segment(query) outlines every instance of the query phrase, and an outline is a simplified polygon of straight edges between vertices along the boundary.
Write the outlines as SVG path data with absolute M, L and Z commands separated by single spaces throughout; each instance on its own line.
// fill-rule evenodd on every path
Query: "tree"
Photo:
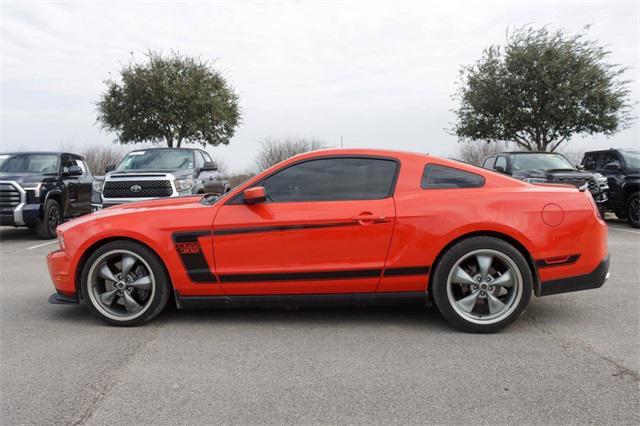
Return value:
M 309 139 L 302 137 L 289 137 L 285 138 L 264 138 L 261 143 L 262 147 L 257 156 L 255 162 L 259 171 L 264 170 L 289 158 L 295 155 L 314 150 L 320 149 L 325 147 L 324 142 L 313 138 Z
M 538 29 L 527 27 L 516 31 L 509 37 L 505 47 L 489 46 L 477 63 L 462 68 L 459 91 L 454 96 L 460 102 L 453 131 L 462 140 L 509 141 L 526 150 L 553 151 L 574 135 L 599 133 L 610 135 L 626 127 L 630 121 L 629 82 L 620 78 L 626 68 L 606 62 L 609 52 L 595 43 L 584 38 L 584 34 L 568 35 L 562 31 L 551 32 L 545 27 Z
M 221 73 L 213 69 L 207 61 L 181 55 L 175 51 L 166 57 L 157 52 L 149 51 L 146 56 L 148 61 L 144 63 L 131 62 L 120 71 L 121 81 L 106 80 L 106 90 L 97 104 L 99 121 L 103 128 L 116 133 L 121 144 L 145 142 L 158 143 L 165 142 L 168 147 L 180 147 L 183 142 L 210 145 L 228 144 L 241 118 L 237 95 Z

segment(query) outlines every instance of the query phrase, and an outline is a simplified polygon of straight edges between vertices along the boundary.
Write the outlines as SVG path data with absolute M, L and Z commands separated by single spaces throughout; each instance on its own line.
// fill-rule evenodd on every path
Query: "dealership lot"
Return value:
M 640 232 L 611 218 L 609 240 L 612 261 L 610 281 L 602 289 L 534 299 L 523 317 L 504 332 L 493 335 L 465 335 L 449 327 L 435 309 L 391 308 L 343 309 L 167 311 L 148 326 L 126 329 L 110 327 L 93 318 L 85 307 L 48 305 L 47 298 L 53 291 L 43 258 L 57 243 L 37 240 L 26 230 L 0 228 L 0 423 L 5 424 L 32 423 L 101 424 L 300 423 L 614 423 L 640 423 L 640 309 Z

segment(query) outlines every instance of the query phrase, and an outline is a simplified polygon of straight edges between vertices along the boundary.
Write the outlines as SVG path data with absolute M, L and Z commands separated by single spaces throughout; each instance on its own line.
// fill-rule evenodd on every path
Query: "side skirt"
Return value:
M 329 306 L 345 307 L 350 306 L 378 306 L 411 305 L 421 306 L 429 305 L 426 292 L 399 292 L 397 293 L 359 293 L 337 294 L 291 295 L 263 295 L 241 296 L 182 296 L 176 295 L 177 303 L 180 308 L 196 309 L 201 308 L 275 307 Z

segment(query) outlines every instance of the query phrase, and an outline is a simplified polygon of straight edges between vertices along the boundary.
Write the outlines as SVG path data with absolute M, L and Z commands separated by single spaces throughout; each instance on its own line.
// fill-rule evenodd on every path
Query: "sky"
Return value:
M 215 158 L 220 158 L 231 171 L 240 172 L 251 168 L 262 139 L 269 137 L 304 136 L 323 140 L 328 145 L 356 148 L 386 148 L 424 152 L 444 156 L 454 155 L 458 139 L 450 134 L 456 101 L 452 99 L 461 65 L 474 63 L 488 45 L 504 43 L 507 31 L 527 24 L 577 32 L 590 23 L 589 37 L 611 50 L 610 61 L 628 67 L 624 77 L 632 81 L 632 101 L 637 103 L 640 91 L 640 0 L 611 2 L 487 1 L 274 1 L 144 2 L 140 1 L 62 2 L 1 1 L 0 8 L 0 150 L 58 149 L 62 146 L 78 148 L 112 143 L 116 135 L 103 131 L 96 122 L 96 102 L 104 89 L 104 80 L 118 77 L 118 71 L 133 58 L 143 61 L 146 50 L 176 51 L 213 61 L 214 67 L 224 72 L 239 95 L 244 120 L 229 145 L 208 148 Z M 567 150 L 640 146 L 640 126 L 637 119 L 629 128 L 609 138 L 602 136 L 575 137 L 567 146 Z M 639 116 L 636 104 L 632 115 Z

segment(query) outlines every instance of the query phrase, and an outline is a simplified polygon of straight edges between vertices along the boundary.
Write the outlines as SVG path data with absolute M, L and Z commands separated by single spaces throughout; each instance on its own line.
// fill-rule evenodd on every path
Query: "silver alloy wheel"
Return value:
M 520 270 L 514 261 L 507 255 L 499 251 L 491 249 L 479 249 L 466 254 L 456 262 L 449 273 L 447 281 L 447 294 L 450 305 L 458 315 L 470 322 L 477 324 L 493 324 L 503 320 L 513 313 L 522 298 L 523 290 L 523 280 Z
M 154 275 L 148 263 L 139 255 L 131 251 L 122 249 L 116 249 L 103 254 L 92 264 L 88 274 L 89 297 L 94 306 L 106 317 L 119 321 L 126 321 L 134 319 L 142 315 L 151 305 L 156 288 Z

